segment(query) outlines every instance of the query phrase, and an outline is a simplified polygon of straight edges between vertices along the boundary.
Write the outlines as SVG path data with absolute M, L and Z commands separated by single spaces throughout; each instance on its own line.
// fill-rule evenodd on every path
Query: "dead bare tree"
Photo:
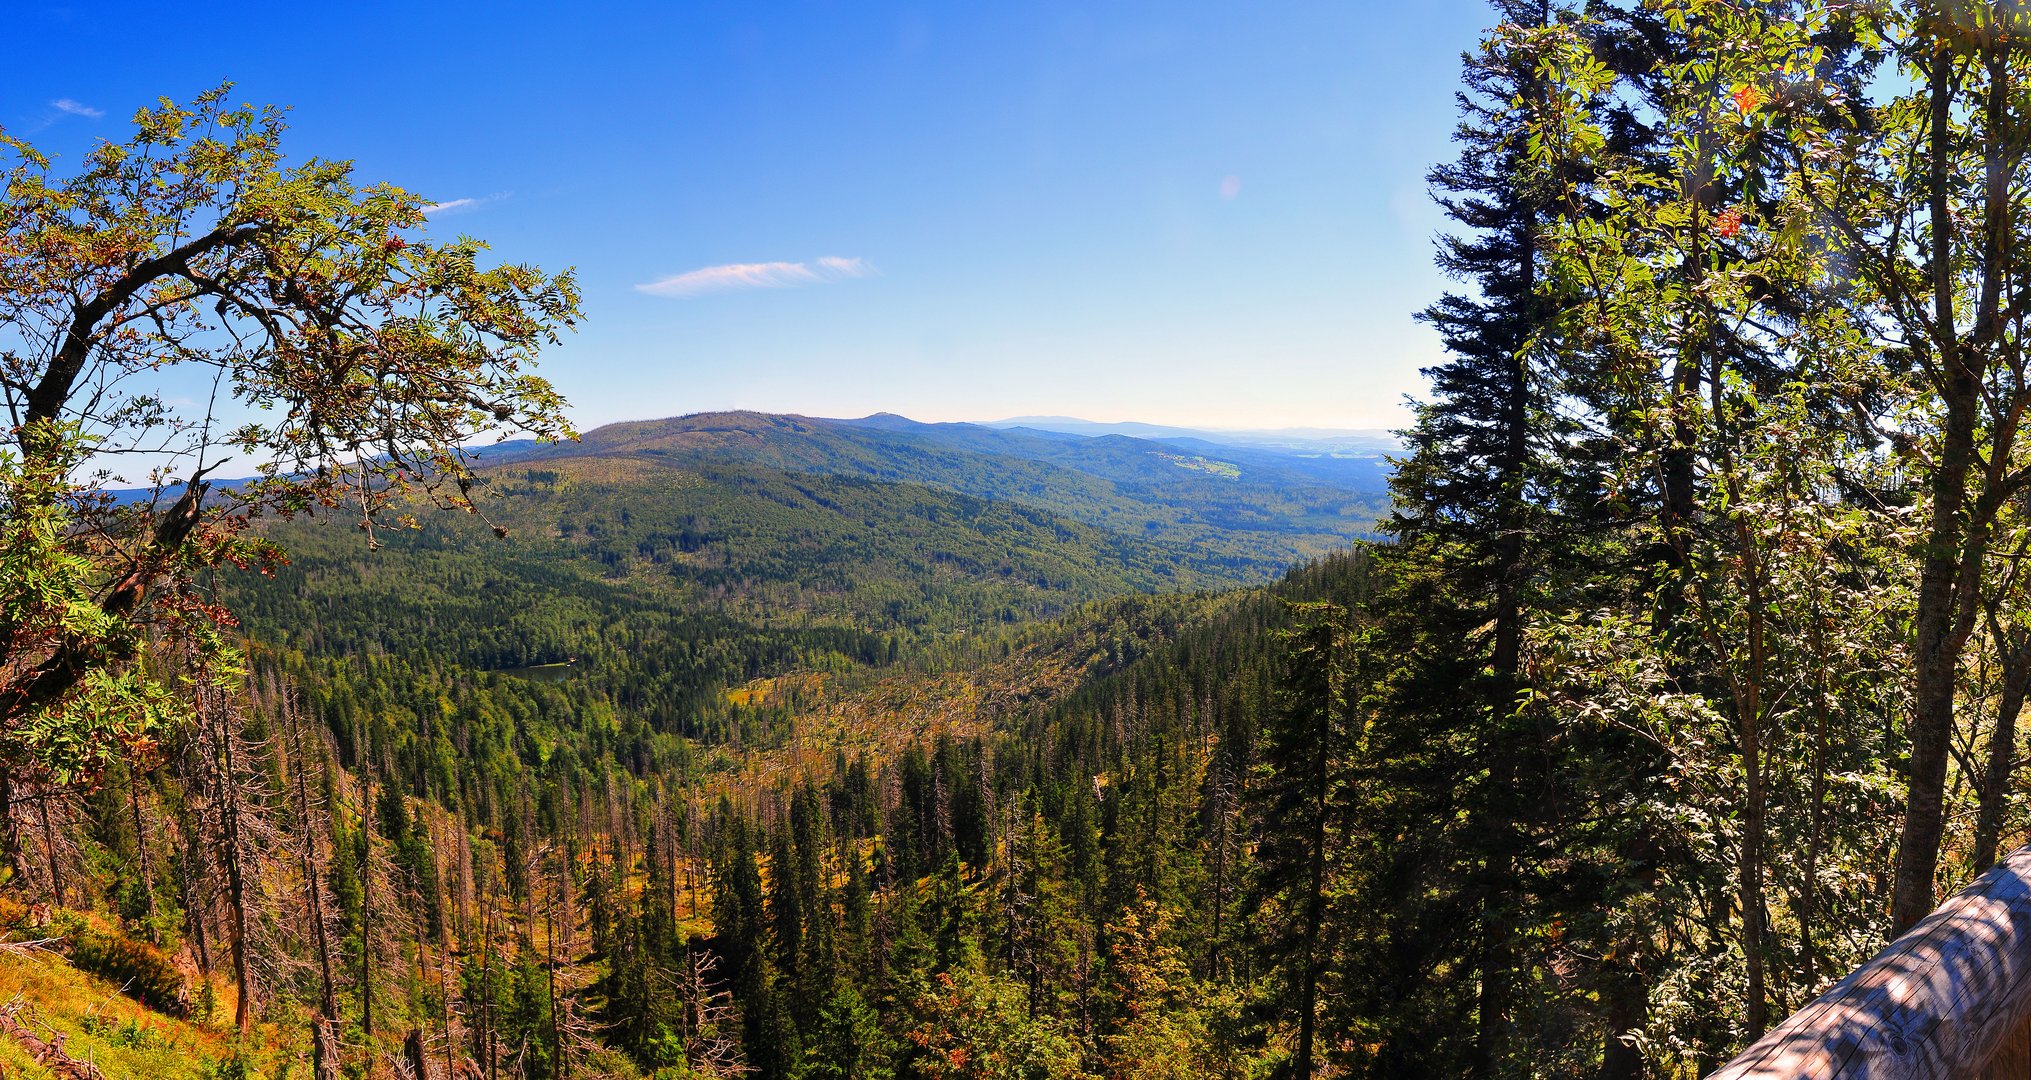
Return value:
M 50 783 L 32 768 L 0 762 L 0 850 L 11 882 L 36 900 L 62 906 L 68 897 L 67 882 L 78 875 L 81 858 L 74 833 L 80 816 L 76 787 Z
M 289 772 L 292 790 L 304 917 L 318 975 L 319 1009 L 312 1021 L 312 1060 L 314 1080 L 338 1080 L 343 1057 L 338 1037 L 338 990 L 332 943 L 337 931 L 333 925 L 334 899 L 330 894 L 328 873 L 332 839 L 329 811 L 320 794 L 324 788 L 322 773 L 330 754 L 324 732 L 313 733 L 292 692 L 275 693 L 275 710 L 287 739 Z M 319 773 L 319 783 L 312 785 L 313 772 Z
M 544 905 L 545 963 L 552 1046 L 559 1077 L 568 1077 L 570 1072 L 570 1054 L 563 1040 L 560 1018 L 560 992 L 558 972 L 560 961 L 558 939 L 561 933 L 567 936 L 573 919 L 572 890 L 570 886 L 567 851 L 560 846 L 553 846 L 549 853 L 555 872 L 546 876 L 551 885 L 549 902 Z
M 216 830 L 204 830 L 213 836 L 219 865 L 224 870 L 230 950 L 234 979 L 238 989 L 234 1024 L 243 1035 L 252 1025 L 251 1004 L 255 992 L 248 965 L 247 867 L 243 859 L 243 794 L 238 783 L 243 773 L 244 749 L 238 745 L 239 712 L 229 697 L 212 679 L 200 677 L 197 693 L 197 745 L 194 757 L 195 774 L 216 808 Z
M 251 700 L 229 690 L 201 665 L 193 664 L 195 719 L 182 759 L 193 819 L 189 826 L 201 842 L 195 846 L 218 885 L 213 892 L 223 917 L 233 976 L 239 990 L 234 1023 L 243 1034 L 250 1031 L 263 986 L 285 984 L 297 954 L 286 947 L 280 912 L 289 905 L 274 871 L 287 860 L 285 838 L 274 817 L 278 798 L 267 763 L 272 748 L 266 738 L 251 737 Z
M 462 986 L 452 978 L 460 953 L 467 947 L 466 926 L 461 909 L 470 888 L 469 859 L 469 838 L 457 817 L 439 808 L 426 807 L 424 812 L 433 817 L 429 824 L 430 854 L 441 893 L 439 900 L 443 915 L 438 926 L 436 969 L 440 1002 L 440 1037 L 446 1076 L 457 1075 L 456 1049 L 463 1044 L 463 1004 L 460 997 Z
M 472 1035 L 473 1057 L 485 1076 L 491 1080 L 497 1075 L 498 1052 L 495 1019 L 495 998 L 493 980 L 498 940 L 496 932 L 496 906 L 500 891 L 500 874 L 493 846 L 489 844 L 475 852 L 473 868 L 479 895 L 478 909 L 481 923 L 480 948 L 479 998 Z
M 152 920 L 156 912 L 154 879 L 149 858 L 149 834 L 142 810 L 141 788 L 147 775 L 139 761 L 129 764 L 126 788 L 132 827 L 134 831 L 138 885 L 143 898 L 144 914 Z
M 361 1004 L 362 1036 L 371 1040 L 375 1032 L 375 972 L 399 972 L 402 968 L 402 944 L 417 938 L 421 915 L 408 906 L 394 901 L 400 894 L 397 885 L 404 872 L 395 859 L 385 839 L 378 836 L 375 822 L 377 811 L 374 795 L 377 785 L 363 773 L 353 778 L 354 798 L 361 814 L 356 849 L 352 852 L 361 887 L 361 953 L 358 992 Z
M 373 919 L 376 893 L 374 868 L 372 775 L 373 765 L 370 754 L 360 762 L 358 781 L 359 835 L 355 854 L 361 889 L 361 951 L 359 987 L 363 1036 L 370 1040 L 373 1035 L 373 963 L 375 932 Z
M 720 958 L 706 949 L 692 949 L 687 963 L 677 975 L 677 989 L 682 1008 L 684 1041 L 687 1064 L 694 1074 L 714 1080 L 728 1080 L 756 1071 L 744 1061 L 740 1034 L 742 1017 L 723 981 L 715 976 Z

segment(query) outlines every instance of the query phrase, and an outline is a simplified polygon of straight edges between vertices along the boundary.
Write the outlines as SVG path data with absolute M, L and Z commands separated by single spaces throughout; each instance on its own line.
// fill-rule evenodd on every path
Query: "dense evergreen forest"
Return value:
M 162 1076 L 964 1078 L 1699 1077 L 1857 965 L 2025 836 L 2018 721 L 2031 681 L 2031 473 L 2023 335 L 2028 17 L 2008 4 L 1493 3 L 1495 25 L 1464 61 L 1456 155 L 1428 177 L 1450 224 L 1437 259 L 1459 286 L 1421 314 L 1446 345 L 1391 478 L 1379 531 L 1354 463 L 942 425 L 719 414 L 464 454 L 475 432 L 567 437 L 555 395 L 516 365 L 577 315 L 572 281 L 404 239 L 424 204 L 323 163 L 278 170 L 275 113 L 165 106 L 67 188 L 27 154 L 9 177 L 0 296 L 26 342 L 0 369 L 21 423 L 2 458 L 0 881 L 0 1062 L 24 1075 L 93 1075 L 95 1061 Z M 77 483 L 108 428 L 160 433 L 152 400 L 107 409 L 78 382 L 92 356 L 128 374 L 157 366 L 169 340 L 289 417 L 234 436 L 277 462 L 248 485 L 207 487 L 201 465 L 138 502 Z M 332 384 L 313 358 L 342 355 L 372 375 Z M 225 206 L 225 225 L 190 239 L 183 216 Z M 117 229 L 91 216 L 119 197 L 140 208 Z M 267 344 L 218 343 L 219 318 Z

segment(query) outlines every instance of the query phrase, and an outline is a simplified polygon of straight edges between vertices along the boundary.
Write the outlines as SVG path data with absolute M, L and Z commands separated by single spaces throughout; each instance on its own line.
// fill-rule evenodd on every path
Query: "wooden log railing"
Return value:
M 2031 845 L 2017 850 L 1814 1001 L 1771 1030 L 1708 1080 L 2031 1080 Z

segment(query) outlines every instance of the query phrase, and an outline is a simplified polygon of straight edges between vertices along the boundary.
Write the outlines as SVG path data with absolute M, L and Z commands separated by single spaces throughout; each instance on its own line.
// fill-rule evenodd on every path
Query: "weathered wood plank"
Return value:
M 2031 845 L 2017 850 L 1815 1001 L 1782 1022 L 1708 1080 L 1968 1080 L 1988 1076 L 2024 1077 L 2031 1060 L 2031 895 Z
M 1979 1080 L 2031 1080 L 2031 1021 L 2027 1021 L 2008 1036 L 1993 1054 Z

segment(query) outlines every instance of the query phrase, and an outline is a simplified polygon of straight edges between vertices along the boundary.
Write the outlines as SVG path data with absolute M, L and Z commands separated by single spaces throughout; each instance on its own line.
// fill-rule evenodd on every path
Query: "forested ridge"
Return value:
M 1378 453 L 1352 454 L 1118 436 L 1081 437 L 1021 428 L 996 428 L 963 423 L 922 424 L 894 415 L 838 420 L 746 412 L 698 414 L 666 420 L 613 424 L 586 433 L 577 442 L 547 445 L 515 444 L 487 451 L 488 456 L 530 463 L 577 458 L 619 458 L 696 471 L 761 468 L 783 472 L 919 484 L 995 501 L 1015 502 L 1094 527 L 1226 556 L 1232 569 L 1271 578 L 1294 561 L 1323 554 L 1365 534 L 1386 510 L 1387 463 Z
M 476 265 L 476 247 L 412 243 L 425 203 L 324 164 L 277 172 L 274 113 L 165 105 L 66 188 L 28 157 L 11 174 L 0 295 L 14 319 L 52 319 L 48 353 L 6 352 L 0 387 L 24 411 L 4 480 L 0 802 L 0 985 L 41 989 L 0 1009 L 0 1056 L 115 1049 L 165 1075 L 520 1077 L 1699 1077 L 1808 1002 L 2026 836 L 2019 719 L 2031 681 L 2024 287 L 2027 17 L 2012 5 L 1494 2 L 1494 26 L 1464 60 L 1455 156 L 1428 175 L 1448 222 L 1437 262 L 1458 286 L 1420 313 L 1442 344 L 1375 523 L 1362 463 L 1196 443 L 732 412 L 611 426 L 573 442 L 554 393 L 519 366 L 577 312 L 571 277 Z M 138 502 L 72 480 L 111 432 L 161 438 L 160 404 L 74 403 L 88 357 L 129 375 L 198 349 L 283 419 L 233 436 L 276 461 L 244 485 L 169 472 Z M 114 193 L 154 226 L 93 223 Z M 342 355 L 374 372 L 336 384 L 316 359 Z M 482 432 L 540 439 L 468 453 Z M 125 1028 L 81 1000 L 121 998 Z M 193 205 L 227 218 L 192 240 Z

